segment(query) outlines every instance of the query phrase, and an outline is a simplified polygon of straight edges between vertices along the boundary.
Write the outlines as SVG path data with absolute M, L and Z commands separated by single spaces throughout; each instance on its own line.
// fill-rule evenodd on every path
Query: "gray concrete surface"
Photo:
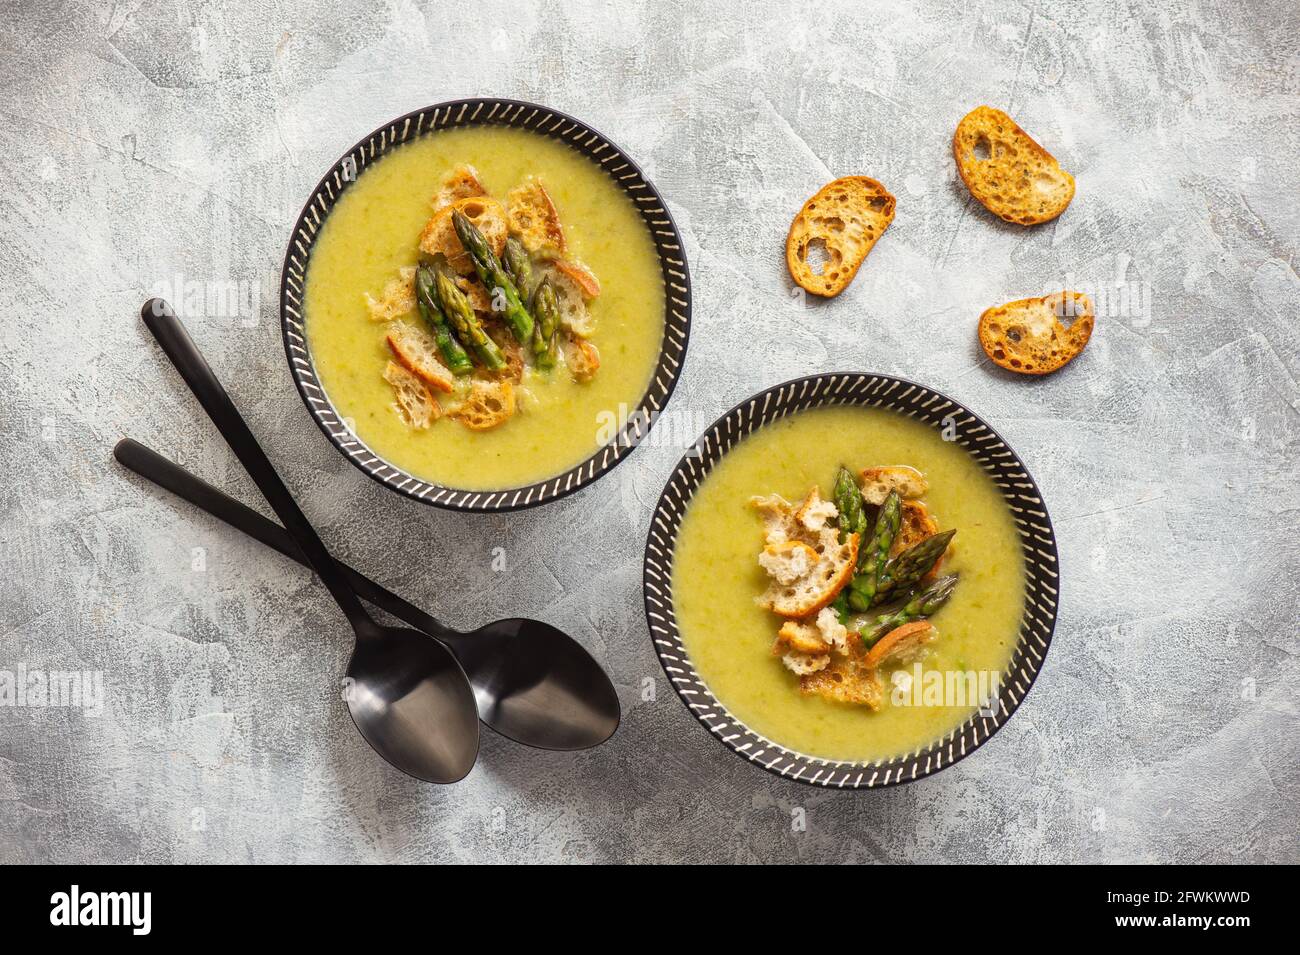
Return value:
M 101 673 L 101 707 L 0 706 L 0 862 L 396 861 L 1298 861 L 1297 465 L 1300 341 L 1296 315 L 1297 11 L 1291 2 L 880 3 L 489 3 L 472 19 L 460 4 L 216 3 L 85 5 L 9 1 L 0 20 L 0 266 L 1 523 L 0 671 Z M 1065 583 L 1057 638 L 1038 684 L 1015 719 L 975 757 L 919 785 L 859 794 L 816 791 L 775 779 L 729 755 L 686 713 L 652 654 L 640 606 L 639 559 L 651 508 L 680 448 L 644 447 L 609 477 L 571 499 L 511 518 L 449 515 L 397 497 L 347 465 L 310 422 L 284 367 L 274 295 L 289 225 L 319 174 L 358 136 L 407 109 L 471 93 L 537 100 L 582 117 L 642 160 L 667 198 L 685 236 L 696 289 L 696 326 L 671 428 L 688 440 L 729 405 L 764 386 L 818 369 L 857 368 L 911 375 L 968 403 L 1009 438 L 1044 487 L 1060 540 Z M 532 609 L 578 636 L 613 672 L 625 707 L 625 725 L 607 746 L 578 756 L 537 753 L 486 735 L 478 768 L 455 788 L 424 786 L 387 768 L 354 733 L 336 689 L 349 643 L 342 620 L 305 573 L 124 475 L 108 455 L 120 435 L 141 439 L 260 506 L 255 492 L 137 320 L 141 301 L 181 285 L 242 293 L 189 325 L 337 552 L 458 625 Z M 990 218 L 956 181 L 948 145 L 955 120 L 979 102 L 1006 108 L 1078 176 L 1078 197 L 1060 221 L 1027 232 Z M 877 176 L 899 196 L 898 217 L 848 293 L 806 308 L 792 296 L 781 253 L 790 216 L 827 179 L 852 172 Z M 983 359 L 973 329 L 983 307 L 1067 284 L 1105 298 L 1095 337 L 1082 359 L 1045 381 L 1015 380 Z M 494 547 L 504 547 L 512 572 L 491 574 Z

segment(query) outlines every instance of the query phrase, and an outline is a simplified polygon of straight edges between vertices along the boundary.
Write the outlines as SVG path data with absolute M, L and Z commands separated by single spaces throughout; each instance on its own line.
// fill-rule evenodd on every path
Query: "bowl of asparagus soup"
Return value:
M 614 466 L 642 438 L 674 387 L 689 332 L 690 287 L 677 231 L 658 194 L 620 149 L 579 121 L 533 104 L 479 99 L 432 106 L 396 120 L 350 149 L 321 183 L 293 233 L 282 282 L 282 317 L 291 369 L 308 408 L 333 442 L 370 476 L 417 499 L 456 510 L 501 510 L 534 505 L 576 490 Z
M 1056 547 L 1050 519 L 1032 477 L 997 433 L 963 406 L 923 386 L 882 375 L 835 373 L 785 383 L 739 405 L 712 427 L 672 474 L 651 524 L 644 575 L 647 619 L 664 669 L 693 714 L 733 751 L 781 776 L 822 785 L 865 788 L 911 781 L 950 765 L 982 745 L 1018 707 L 1043 661 L 1054 628 L 1057 593 Z

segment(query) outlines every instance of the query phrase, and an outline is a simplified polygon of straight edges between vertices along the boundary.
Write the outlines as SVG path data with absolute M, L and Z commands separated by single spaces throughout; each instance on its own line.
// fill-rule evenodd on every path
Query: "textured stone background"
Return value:
M 8 3 L 0 20 L 0 262 L 3 515 L 0 521 L 0 669 L 102 670 L 104 712 L 0 707 L 0 861 L 330 861 L 553 860 L 1296 861 L 1300 778 L 1297 716 L 1299 336 L 1296 317 L 1297 11 L 1292 2 L 880 3 L 488 3 L 472 21 L 462 5 L 293 1 L 165 4 Z M 607 478 L 571 499 L 509 518 L 457 516 L 421 506 L 380 488 L 341 459 L 309 420 L 285 369 L 273 292 L 291 221 L 321 172 L 365 131 L 420 105 L 477 93 L 540 101 L 585 118 L 643 162 L 667 198 L 686 239 L 696 292 L 696 331 L 673 409 L 688 440 L 736 400 L 788 377 L 837 367 L 903 373 L 950 393 L 995 423 L 1043 485 L 1060 538 L 1065 583 L 1057 637 L 1040 680 L 1016 718 L 973 758 L 919 785 L 861 794 L 816 791 L 776 779 L 726 753 L 688 714 L 663 680 L 642 619 L 638 565 L 651 507 L 680 449 L 645 446 Z M 626 713 L 621 732 L 603 748 L 574 756 L 536 753 L 485 733 L 479 766 L 457 787 L 423 786 L 386 767 L 355 734 L 336 691 L 350 643 L 343 620 L 305 573 L 125 475 L 109 458 L 114 441 L 131 434 L 260 506 L 254 490 L 137 320 L 142 300 L 179 282 L 244 282 L 247 310 L 190 319 L 192 331 L 338 553 L 460 626 L 531 609 L 579 637 L 614 673 Z M 989 217 L 956 181 L 948 145 L 955 120 L 979 102 L 1006 108 L 1078 176 L 1078 197 L 1059 221 L 1027 232 Z M 791 214 L 826 179 L 854 172 L 879 177 L 899 196 L 898 217 L 849 292 L 807 309 L 791 297 L 781 249 Z M 1110 304 L 1084 357 L 1048 380 L 1020 380 L 989 366 L 974 340 L 981 308 L 1064 284 L 1102 289 Z M 488 577 L 492 547 L 506 546 L 514 573 Z

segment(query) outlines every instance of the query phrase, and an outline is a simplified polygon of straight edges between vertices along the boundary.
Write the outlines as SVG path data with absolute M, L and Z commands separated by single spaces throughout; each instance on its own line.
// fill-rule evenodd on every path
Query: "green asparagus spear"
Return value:
M 840 467 L 835 481 L 833 497 L 839 513 L 839 537 L 842 544 L 852 532 L 859 534 L 859 543 L 861 549 L 867 543 L 863 538 L 867 529 L 867 521 L 861 493 L 851 472 L 846 467 Z
M 528 298 L 532 280 L 532 266 L 530 257 L 522 242 L 517 238 L 511 235 L 506 242 L 504 252 L 503 265 L 508 275 L 514 283 L 522 299 Z
M 859 630 L 863 645 L 868 648 L 873 645 L 883 636 L 898 626 L 933 615 L 949 598 L 958 579 L 955 575 L 940 578 L 910 598 L 906 604 L 894 611 L 880 615 L 864 624 Z
M 424 320 L 431 328 L 440 352 L 449 369 L 456 375 L 462 375 L 472 371 L 473 363 L 448 326 L 446 317 L 438 300 L 433 269 L 426 265 L 422 265 L 417 268 L 415 282 L 417 307 Z
M 461 243 L 472 259 L 478 277 L 495 298 L 499 293 L 504 299 L 505 304 L 504 315 L 517 340 L 527 347 L 532 337 L 534 322 L 521 300 L 518 289 L 507 274 L 480 231 L 457 209 L 452 214 L 453 224 Z
M 435 278 L 439 299 L 448 322 L 458 338 L 472 350 L 483 365 L 492 370 L 497 370 L 505 365 L 505 359 L 497 345 L 484 331 L 464 293 L 457 287 L 445 268 L 435 267 Z
M 531 304 L 533 312 L 536 317 L 532 347 L 537 368 L 547 370 L 555 367 L 558 342 L 557 330 L 559 322 L 558 304 L 554 288 L 548 277 L 542 279 L 534 293 Z
M 957 530 L 951 529 L 924 539 L 889 561 L 879 576 L 875 598 L 877 603 L 892 593 L 900 594 L 915 584 L 933 567 L 943 554 Z
M 864 612 L 879 602 L 880 583 L 888 561 L 888 556 L 901 524 L 901 501 L 896 491 L 891 491 L 880 507 L 872 534 L 868 539 L 860 544 L 858 559 L 859 571 L 851 581 L 849 587 L 849 602 L 853 609 Z

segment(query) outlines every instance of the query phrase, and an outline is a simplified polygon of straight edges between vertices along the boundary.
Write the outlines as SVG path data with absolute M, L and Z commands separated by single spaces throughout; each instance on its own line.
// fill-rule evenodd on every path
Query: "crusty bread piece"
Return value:
M 794 514 L 795 521 L 808 531 L 819 532 L 826 527 L 828 521 L 838 516 L 838 510 L 833 502 L 822 500 L 819 487 L 814 486 Z
M 437 211 L 461 199 L 486 196 L 488 193 L 479 180 L 477 171 L 471 166 L 463 164 L 452 169 L 444 179 L 439 189 L 432 198 L 431 203 L 432 208 Z
M 408 370 L 420 377 L 430 388 L 449 393 L 454 388 L 454 375 L 439 361 L 437 345 L 432 336 L 422 328 L 403 321 L 395 321 L 389 325 L 386 341 L 396 360 Z
M 485 319 L 483 325 L 489 336 L 497 345 L 506 361 L 504 367 L 495 371 L 481 369 L 481 376 L 490 379 L 504 379 L 517 384 L 522 381 L 525 365 L 524 350 L 513 334 L 499 319 Z
M 1071 202 L 1075 191 L 1074 177 L 1060 166 L 1056 159 L 1026 133 L 1005 112 L 986 106 L 978 106 L 960 121 L 954 134 L 952 148 L 959 174 L 973 196 L 991 212 L 1007 221 L 1028 226 L 1047 222 L 1059 216 Z
M 929 488 L 927 480 L 917 469 L 905 465 L 870 467 L 861 471 L 862 485 L 862 496 L 866 502 L 878 506 L 882 504 L 891 490 L 896 491 L 902 499 L 916 499 L 925 495 Z
M 831 652 L 831 645 L 823 639 L 819 630 L 814 624 L 793 620 L 788 620 L 783 623 L 773 647 L 773 655 L 781 655 L 792 651 L 807 654 L 822 654 Z
M 871 648 L 862 660 L 863 666 L 874 670 L 878 669 L 887 663 L 894 666 L 904 666 L 923 656 L 925 652 L 925 646 L 936 638 L 937 633 L 931 623 L 924 619 L 903 624 L 881 637 Z
M 556 259 L 554 263 L 555 269 L 570 279 L 579 290 L 585 300 L 591 300 L 599 296 L 601 290 L 599 282 L 594 274 L 584 264 L 572 260 Z
M 545 263 L 537 269 L 539 283 L 542 277 L 548 278 L 555 292 L 561 327 L 575 335 L 586 338 L 591 336 L 595 330 L 595 320 L 587 307 L 585 295 L 576 281 L 567 274 L 559 269 L 555 263 Z
M 806 542 L 795 540 L 787 540 L 767 545 L 759 556 L 757 561 L 772 579 L 781 584 L 791 584 L 809 574 L 819 558 L 817 551 Z
M 466 296 L 474 311 L 481 314 L 493 314 L 492 295 L 474 275 L 458 275 L 454 281 L 457 286 Z
M 564 254 L 567 246 L 557 210 L 540 179 L 531 178 L 508 192 L 506 202 L 509 230 L 516 235 L 530 253 L 541 258 L 552 258 Z
M 469 395 L 449 414 L 470 430 L 487 430 L 498 426 L 508 420 L 516 411 L 515 387 L 511 381 L 504 379 L 492 381 L 476 380 L 472 383 Z
M 415 278 L 415 266 L 408 266 L 400 269 L 398 276 L 389 280 L 377 299 L 366 293 L 365 298 L 371 320 L 378 322 L 387 322 L 414 311 L 416 307 Z
M 455 230 L 452 217 L 453 211 L 459 211 L 477 227 L 498 257 L 502 254 L 508 232 L 504 207 L 493 198 L 485 196 L 475 196 L 457 200 L 436 212 L 426 225 L 419 238 L 419 249 L 428 256 L 443 254 L 451 268 L 460 275 L 468 275 L 474 272 L 473 261 L 463 247 Z
M 574 380 L 580 382 L 590 381 L 596 374 L 600 366 L 600 355 L 594 344 L 584 338 L 575 335 L 562 333 L 561 345 L 566 365 Z
M 873 710 L 880 710 L 884 701 L 884 688 L 877 669 L 866 666 L 861 655 L 852 654 L 845 656 L 828 656 L 828 664 L 817 671 L 801 678 L 800 683 L 801 692 L 820 696 L 835 701 L 866 706 Z
M 830 662 L 830 657 L 826 654 L 809 654 L 794 652 L 789 652 L 782 656 L 782 663 L 794 673 L 801 676 L 815 673 L 827 667 Z
M 412 427 L 418 429 L 427 429 L 442 415 L 441 407 L 420 378 L 396 362 L 388 361 L 382 377 L 393 387 L 395 401 L 394 406 L 402 420 Z
M 787 265 L 792 279 L 805 290 L 824 297 L 835 297 L 848 286 L 874 245 L 893 220 L 897 200 L 877 181 L 865 176 L 849 176 L 832 181 L 807 200 L 792 222 L 786 244 Z M 808 261 L 810 250 L 819 246 L 827 258 L 820 272 L 816 272 Z
M 1061 292 L 1044 297 L 1019 300 L 988 309 L 981 315 L 978 328 L 980 344 L 991 360 L 1007 370 L 1032 375 L 1044 375 L 1056 371 L 1079 355 L 1087 345 L 1094 327 L 1093 304 L 1088 296 L 1077 292 Z M 1057 317 L 1061 314 L 1073 316 L 1073 323 L 1067 327 Z
M 749 503 L 760 515 L 764 523 L 765 541 L 767 545 L 779 544 L 795 538 L 798 533 L 798 526 L 794 519 L 794 513 L 797 507 L 777 493 L 771 495 L 751 497 Z
M 938 523 L 929 512 L 925 504 L 919 501 L 907 500 L 900 502 L 900 522 L 899 531 L 891 545 L 890 556 L 895 556 L 925 539 L 939 532 Z
M 820 558 L 808 575 L 789 584 L 781 584 L 773 580 L 759 600 L 761 606 L 787 618 L 801 618 L 814 614 L 832 602 L 854 573 L 859 540 L 859 534 L 850 534 L 842 544 L 838 538 L 838 531 L 832 527 L 825 527 L 819 532 L 815 546 Z

